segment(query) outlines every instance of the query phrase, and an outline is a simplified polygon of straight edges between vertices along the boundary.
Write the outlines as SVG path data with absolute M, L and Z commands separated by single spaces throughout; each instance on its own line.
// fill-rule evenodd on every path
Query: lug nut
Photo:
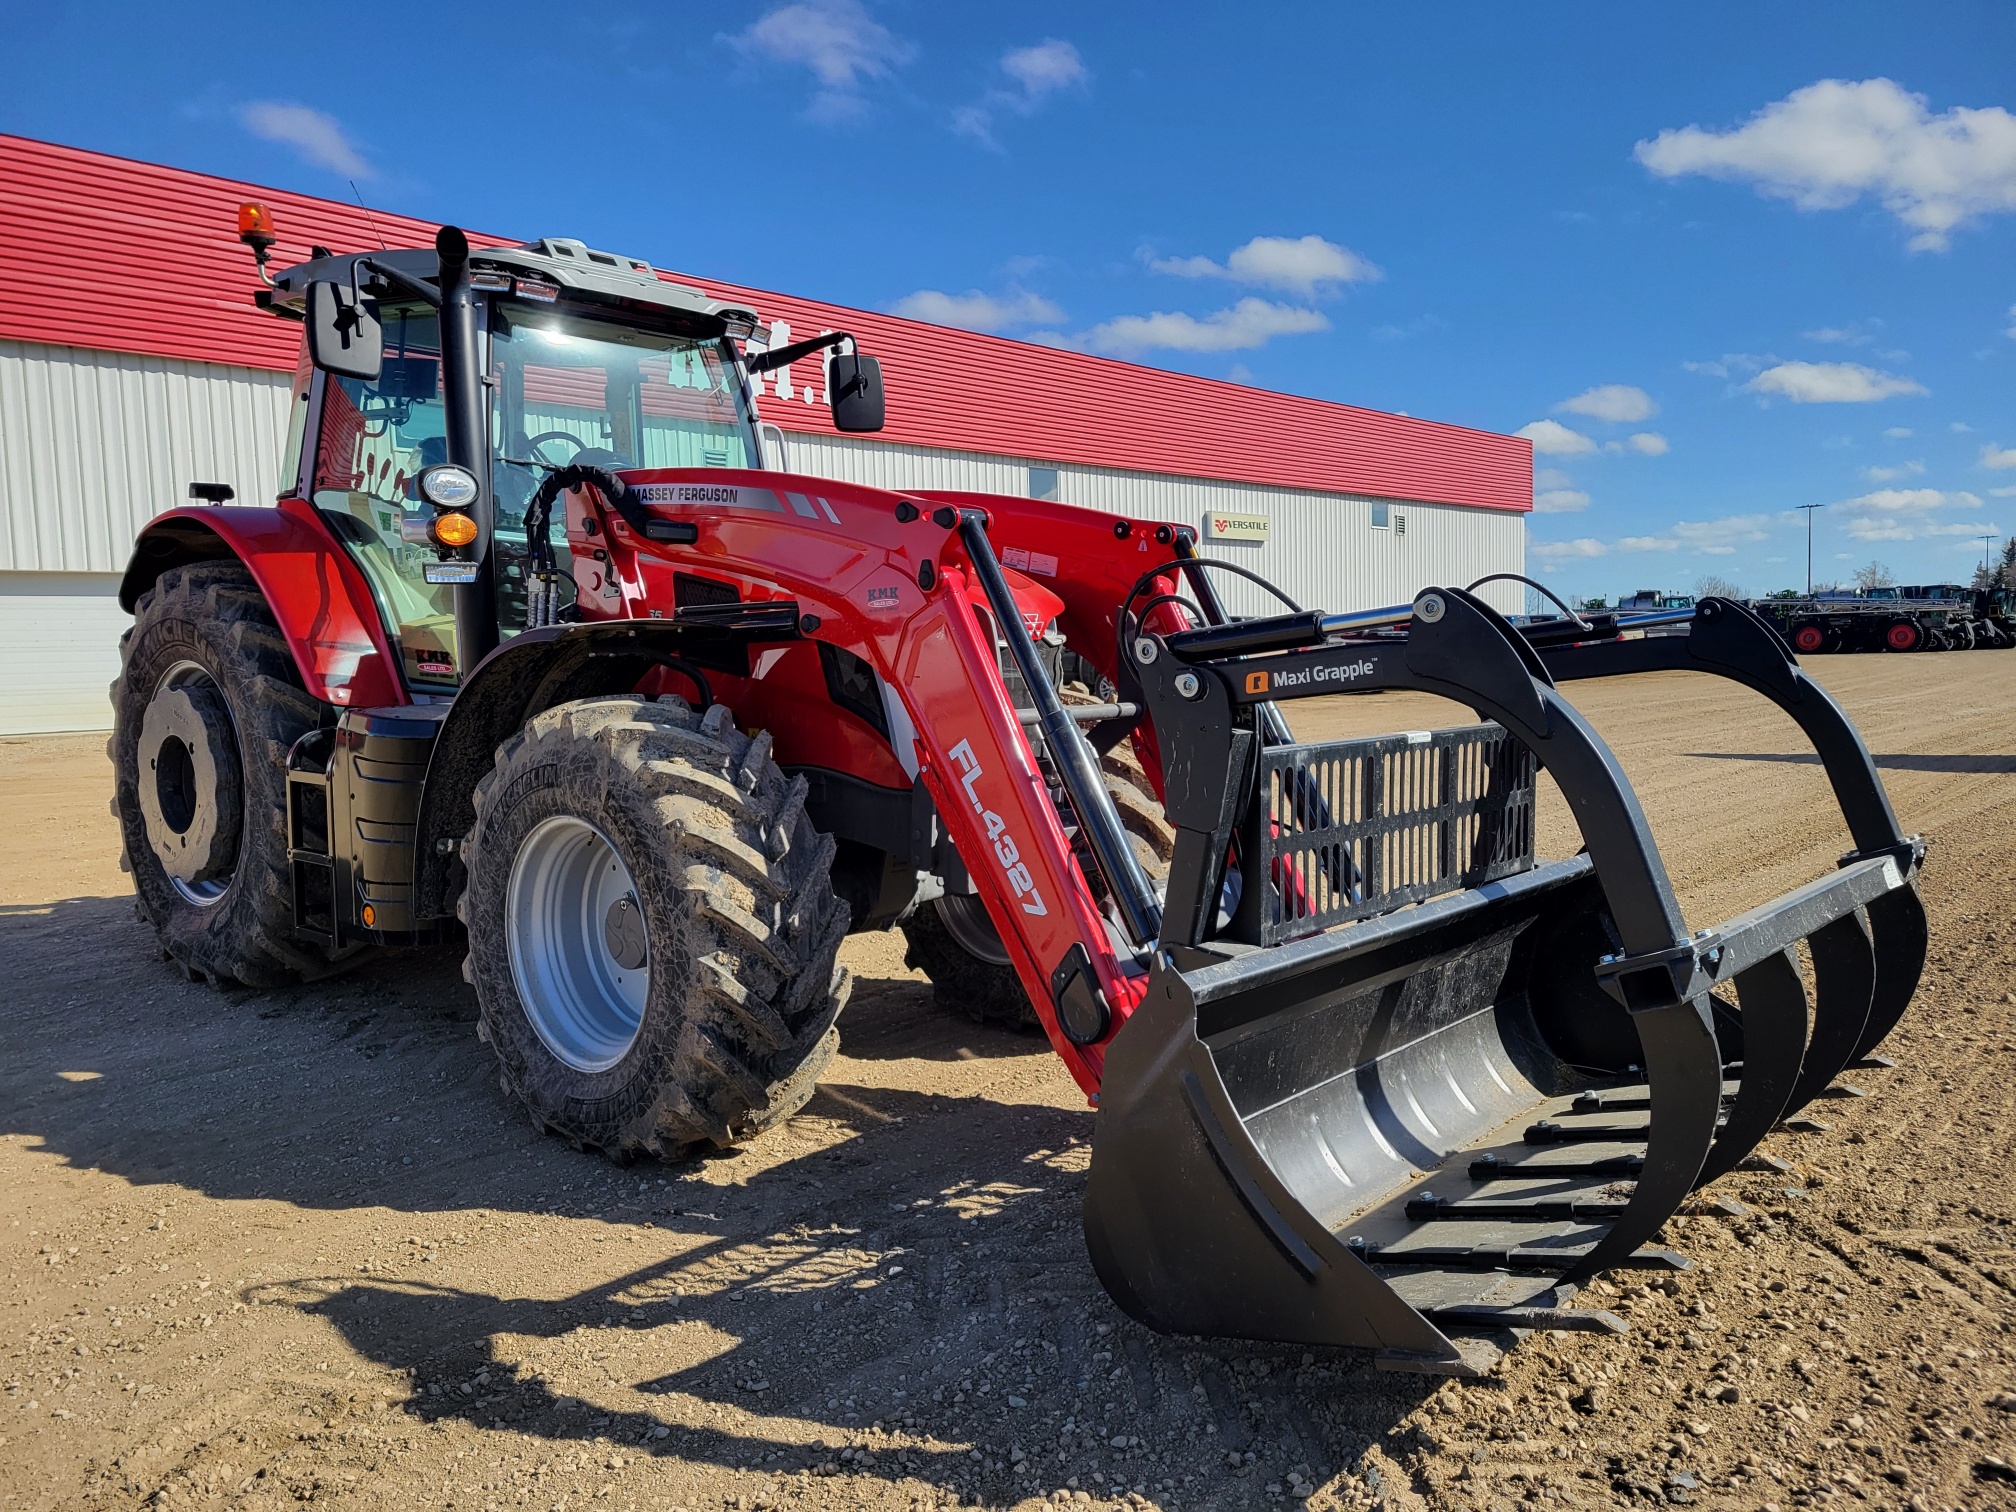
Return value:
M 1201 693 L 1201 683 L 1196 674 L 1186 671 L 1178 675 L 1174 680 L 1174 686 L 1179 695 L 1187 699 L 1195 699 Z

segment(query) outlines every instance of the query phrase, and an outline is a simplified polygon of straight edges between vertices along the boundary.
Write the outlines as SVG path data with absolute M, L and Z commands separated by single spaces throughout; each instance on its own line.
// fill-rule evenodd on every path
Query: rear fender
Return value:
M 370 588 L 360 570 L 306 502 L 287 498 L 274 507 L 181 507 L 157 516 L 141 530 L 120 587 L 119 602 L 129 613 L 166 570 L 192 562 L 235 558 L 244 564 L 260 588 L 288 646 L 309 695 L 340 707 L 379 707 L 409 703 Z

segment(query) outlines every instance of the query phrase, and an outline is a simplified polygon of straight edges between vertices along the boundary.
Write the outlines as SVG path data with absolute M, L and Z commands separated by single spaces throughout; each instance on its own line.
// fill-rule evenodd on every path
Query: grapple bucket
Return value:
M 1601 675 L 1563 654 L 1555 670 L 1512 628 L 1468 594 L 1439 590 L 1417 599 L 1408 635 L 1253 654 L 1253 621 L 1236 627 L 1245 655 L 1214 655 L 1231 637 L 1191 631 L 1159 641 L 1140 673 L 1169 769 L 1168 806 L 1179 840 L 1148 994 L 1107 1048 L 1084 1221 L 1095 1267 L 1117 1301 L 1164 1331 L 1370 1347 L 1389 1368 L 1473 1374 L 1530 1327 L 1622 1330 L 1614 1314 L 1568 1306 L 1581 1284 L 1611 1266 L 1685 1267 L 1684 1257 L 1649 1245 L 1696 1185 L 1740 1163 L 1772 1128 L 1868 1049 L 1908 1002 L 1924 952 L 1915 842 L 1855 826 L 1855 807 L 1882 790 L 1852 728 L 1814 684 L 1793 684 L 1862 847 L 1831 876 L 1706 932 L 1686 928 L 1639 807 L 1609 751 L 1554 687 L 1554 675 Z M 1497 722 L 1462 730 L 1315 745 L 1272 744 L 1250 705 L 1304 686 L 1326 692 L 1339 665 L 1356 666 L 1352 686 L 1415 687 L 1463 701 Z M 1533 763 L 1552 772 L 1582 828 L 1585 851 L 1563 862 L 1532 859 Z M 1771 632 L 1734 605 L 1736 641 L 1791 665 Z M 1696 624 L 1695 671 L 1717 644 L 1719 610 Z M 1229 857 L 1244 881 L 1229 919 L 1219 908 Z M 1798 948 L 1811 953 L 1811 998 Z

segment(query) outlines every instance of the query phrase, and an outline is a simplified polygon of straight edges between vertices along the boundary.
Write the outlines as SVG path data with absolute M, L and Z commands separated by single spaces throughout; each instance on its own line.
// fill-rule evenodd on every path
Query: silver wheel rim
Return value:
M 969 955 L 987 964 L 1005 967 L 1011 964 L 1010 958 L 978 894 L 948 894 L 935 899 L 933 905 L 942 923 L 955 942 Z
M 199 810 L 204 798 L 196 777 L 196 762 L 185 744 L 177 739 L 150 753 L 143 749 L 138 780 L 154 788 L 142 801 L 143 822 L 159 854 L 162 824 L 181 837 L 203 818 Z M 198 663 L 185 660 L 174 663 L 159 677 L 149 707 L 176 689 L 203 687 L 217 694 L 229 720 L 231 707 L 211 673 Z M 163 867 L 167 881 L 185 901 L 199 908 L 213 907 L 225 896 L 235 876 L 235 868 L 198 880 L 186 880 Z M 164 756 L 179 758 L 186 811 L 178 809 L 169 789 L 177 786 L 159 764 Z M 230 732 L 231 755 L 236 755 L 237 733 L 234 726 Z
M 627 867 L 606 837 L 591 824 L 569 815 L 543 820 L 523 841 L 513 861 L 506 903 L 507 946 L 514 983 L 531 1024 L 547 1048 L 566 1065 L 581 1072 L 607 1071 L 628 1053 L 640 1032 L 650 982 L 650 960 L 636 888 Z

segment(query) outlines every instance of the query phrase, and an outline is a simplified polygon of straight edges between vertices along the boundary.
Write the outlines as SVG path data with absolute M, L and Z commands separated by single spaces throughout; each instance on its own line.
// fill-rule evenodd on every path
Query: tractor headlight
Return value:
M 437 464 L 422 470 L 417 476 L 418 489 L 423 498 L 438 508 L 449 509 L 466 509 L 476 501 L 479 491 L 478 481 L 469 470 L 456 464 Z
M 479 533 L 477 523 L 469 516 L 460 512 L 446 511 L 437 516 L 432 524 L 431 532 L 434 540 L 441 545 L 452 548 L 466 547 L 475 541 Z

